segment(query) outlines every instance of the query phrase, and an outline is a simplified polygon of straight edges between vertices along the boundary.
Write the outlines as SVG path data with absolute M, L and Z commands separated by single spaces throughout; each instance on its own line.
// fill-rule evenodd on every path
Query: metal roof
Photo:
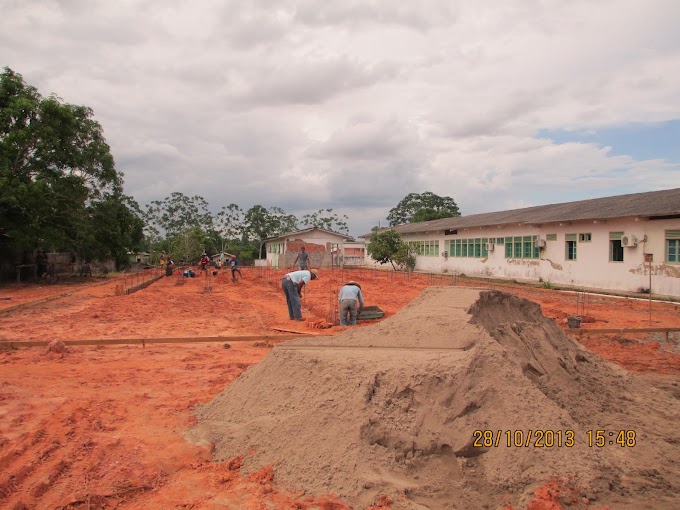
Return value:
M 569 202 L 502 211 L 448 218 L 430 221 L 397 225 L 392 228 L 401 234 L 421 233 L 472 227 L 482 227 L 513 224 L 538 224 L 573 221 L 600 220 L 629 217 L 651 217 L 680 215 L 680 188 L 665 190 L 639 193 Z M 370 233 L 359 237 L 370 237 Z

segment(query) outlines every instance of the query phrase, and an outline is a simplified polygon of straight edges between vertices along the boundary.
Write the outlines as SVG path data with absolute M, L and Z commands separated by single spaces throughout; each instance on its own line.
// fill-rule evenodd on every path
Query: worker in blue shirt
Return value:
M 360 285 L 353 281 L 349 281 L 340 289 L 339 296 L 340 326 L 345 326 L 349 325 L 352 326 L 356 325 L 357 315 L 362 312 L 364 305 L 363 297 Z

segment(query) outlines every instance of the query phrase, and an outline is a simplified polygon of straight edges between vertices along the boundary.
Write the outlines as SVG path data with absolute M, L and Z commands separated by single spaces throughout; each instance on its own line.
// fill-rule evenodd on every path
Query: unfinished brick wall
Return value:
M 309 256 L 310 264 L 312 268 L 327 267 L 330 265 L 330 243 L 326 243 L 326 245 L 307 242 L 300 240 L 295 240 L 287 243 L 287 246 L 285 256 L 285 267 L 291 267 L 301 247 L 304 246 Z

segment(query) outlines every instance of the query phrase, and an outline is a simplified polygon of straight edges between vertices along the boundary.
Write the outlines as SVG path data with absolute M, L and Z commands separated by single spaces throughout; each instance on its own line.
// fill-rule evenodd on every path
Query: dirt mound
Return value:
M 555 477 L 567 477 L 576 488 L 576 500 L 614 504 L 616 508 L 643 508 L 642 503 L 654 501 L 654 508 L 677 508 L 680 478 L 676 464 L 680 454 L 680 436 L 675 429 L 680 410 L 677 400 L 588 353 L 541 313 L 536 304 L 507 294 L 455 288 L 431 288 L 396 315 L 375 326 L 350 330 L 336 337 L 301 340 L 278 346 L 264 359 L 196 413 L 200 424 L 189 434 L 192 441 L 213 443 L 217 460 L 226 460 L 245 453 L 244 469 L 253 470 L 272 464 L 277 482 L 313 494 L 335 493 L 357 508 L 366 508 L 384 494 L 391 496 L 393 508 L 472 509 L 527 505 L 536 487 Z
M 61 354 L 61 355 L 69 353 L 70 351 L 62 341 L 56 339 L 51 341 L 48 345 L 46 350 L 46 354 Z

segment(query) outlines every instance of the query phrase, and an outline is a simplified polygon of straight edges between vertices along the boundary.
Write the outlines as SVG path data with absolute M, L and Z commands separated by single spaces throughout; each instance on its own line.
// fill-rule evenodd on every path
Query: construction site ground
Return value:
M 567 330 L 567 316 L 581 316 L 581 330 L 600 328 L 680 328 L 680 304 L 633 298 L 563 292 L 549 289 L 442 276 L 369 270 L 320 270 L 320 278 L 306 286 L 303 301 L 304 322 L 290 321 L 280 284 L 284 271 L 262 268 L 243 268 L 243 277 L 232 283 L 230 272 L 222 270 L 208 280 L 197 270 L 197 278 L 184 278 L 177 274 L 153 281 L 154 271 L 144 271 L 138 276 L 111 275 L 106 278 L 63 278 L 55 285 L 5 283 L 0 288 L 0 342 L 16 342 L 0 350 L 0 509 L 104 509 L 121 508 L 266 509 L 270 508 L 341 509 L 350 507 L 333 494 L 313 495 L 277 483 L 274 465 L 247 473 L 241 470 L 241 457 L 215 463 L 210 448 L 189 442 L 185 435 L 196 424 L 195 407 L 210 401 L 245 371 L 262 360 L 274 346 L 286 341 L 293 335 L 335 335 L 349 328 L 337 326 L 337 292 L 345 280 L 360 282 L 366 304 L 379 306 L 389 319 L 430 286 L 492 287 L 539 303 L 545 315 Z M 656 332 L 583 335 L 578 339 L 587 349 L 668 393 L 668 399 L 680 399 L 680 334 Z M 569 497 L 566 480 L 549 479 L 535 489 L 535 497 L 525 508 L 536 510 L 568 508 L 606 508 Z M 177 339 L 176 343 L 104 345 L 97 340 Z M 388 496 L 376 498 L 371 508 L 390 508 L 395 504 Z M 92 340 L 91 345 L 61 346 L 56 341 Z M 21 342 L 52 342 L 51 346 L 21 347 Z M 494 508 L 513 508 L 511 494 Z M 360 321 L 358 328 L 369 327 L 379 321 Z M 205 342 L 188 342 L 203 337 Z

